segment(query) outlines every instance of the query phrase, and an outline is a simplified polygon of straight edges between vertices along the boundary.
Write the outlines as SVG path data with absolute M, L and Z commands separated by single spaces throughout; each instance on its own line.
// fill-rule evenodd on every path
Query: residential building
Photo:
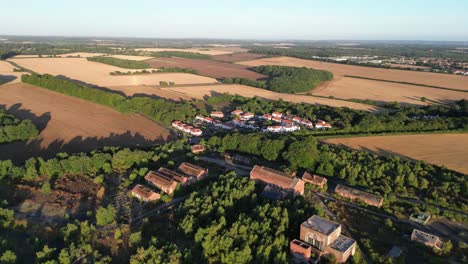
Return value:
M 440 250 L 442 248 L 443 244 L 439 237 L 422 231 L 420 230 L 414 229 L 411 235 L 411 240 L 414 241 L 424 244 L 427 246 L 435 248 Z
M 282 118 L 283 114 L 280 112 L 273 112 L 272 115 L 273 117 Z
M 203 133 L 201 129 L 195 128 L 191 128 L 189 134 L 193 135 L 194 136 L 201 136 Z
M 203 122 L 211 124 L 212 122 L 213 124 L 213 118 L 209 117 L 204 117 L 203 120 Z
M 301 122 L 301 124 L 307 127 L 313 127 L 313 123 L 310 121 L 306 119 L 302 119 Z
M 254 118 L 255 115 L 254 114 L 250 112 L 247 112 L 243 114 L 241 118 L 244 120 L 249 120 L 253 118 Z
M 201 115 L 196 115 L 195 120 L 204 121 L 205 117 Z
M 297 116 L 294 116 L 292 119 L 292 121 L 297 123 L 301 123 L 301 118 Z
M 280 117 L 272 117 L 272 119 L 271 120 L 279 123 L 282 122 L 282 118 Z
M 177 187 L 179 183 L 172 178 L 158 172 L 153 171 L 149 171 L 145 177 L 145 180 L 151 185 L 155 187 L 168 194 L 172 194 L 175 190 Z
M 302 179 L 304 182 L 319 186 L 322 189 L 327 182 L 327 179 L 323 177 L 314 174 L 310 174 L 309 172 L 304 172 Z
M 191 152 L 195 154 L 198 154 L 205 151 L 205 149 L 203 145 L 197 144 L 196 145 L 192 145 L 191 148 Z
M 268 126 L 266 129 L 266 131 L 270 132 L 279 133 L 277 132 L 282 132 L 282 126 Z
M 315 123 L 315 128 L 321 129 L 328 128 L 332 128 L 332 125 L 322 120 L 317 120 L 316 125 Z
M 261 166 L 255 165 L 253 169 L 251 170 L 250 175 L 250 180 L 260 181 L 264 183 L 278 188 L 283 189 L 294 195 L 303 195 L 304 191 L 304 182 L 300 179 L 296 177 L 292 177 L 286 173 L 269 168 Z
M 178 168 L 179 171 L 185 174 L 193 177 L 197 180 L 199 180 L 203 178 L 207 175 L 208 171 L 207 169 L 203 168 L 187 162 L 183 162 Z
M 377 195 L 376 195 L 362 191 L 349 187 L 340 184 L 339 183 L 335 189 L 335 192 L 341 196 L 355 200 L 359 200 L 369 205 L 375 206 L 377 207 L 381 207 L 383 203 L 383 198 Z
M 297 254 L 302 253 L 302 257 L 307 257 L 309 251 L 315 253 L 320 256 L 323 255 L 330 254 L 334 255 L 339 263 L 346 262 L 349 257 L 355 254 L 356 246 L 356 241 L 341 234 L 341 225 L 335 222 L 323 218 L 316 215 L 314 215 L 300 225 L 300 241 L 290 244 L 290 250 Z M 305 243 L 310 246 L 310 249 L 304 246 L 303 245 L 303 250 L 296 246 L 300 246 L 300 242 Z
M 241 110 L 235 110 L 231 112 L 231 115 L 237 116 L 241 116 L 243 113 L 243 111 Z
M 265 114 L 260 117 L 263 119 L 268 120 L 272 120 L 273 116 L 269 114 Z
M 154 201 L 160 199 L 160 194 L 157 193 L 153 191 L 149 188 L 139 184 L 135 185 L 131 192 L 133 196 L 137 197 L 137 198 L 146 202 Z
M 211 112 L 210 116 L 213 118 L 224 118 L 224 114 L 222 112 L 216 111 L 212 111 L 214 112 Z

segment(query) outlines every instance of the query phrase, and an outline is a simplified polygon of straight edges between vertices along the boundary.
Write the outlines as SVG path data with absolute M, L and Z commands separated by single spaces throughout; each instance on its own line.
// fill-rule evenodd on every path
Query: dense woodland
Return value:
M 3 108 L 0 107 L 0 144 L 4 143 L 8 143 L 16 141 L 22 141 L 30 139 L 37 136 L 39 134 L 39 130 L 37 128 L 32 122 L 31 120 L 21 120 L 12 115 L 6 114 Z
M 110 73 L 110 75 L 138 75 L 143 74 L 162 73 L 170 73 L 174 72 L 183 73 L 197 74 L 197 71 L 192 69 L 187 68 L 171 67 L 167 67 L 169 68 L 162 67 L 157 70 L 153 70 L 149 71 L 150 70 L 132 71 L 123 72 L 121 71 L 115 71 Z
M 146 62 L 133 60 L 122 59 L 110 57 L 96 56 L 94 57 L 88 57 L 87 60 L 90 61 L 98 62 L 115 66 L 128 69 L 143 69 L 150 68 L 150 67 Z

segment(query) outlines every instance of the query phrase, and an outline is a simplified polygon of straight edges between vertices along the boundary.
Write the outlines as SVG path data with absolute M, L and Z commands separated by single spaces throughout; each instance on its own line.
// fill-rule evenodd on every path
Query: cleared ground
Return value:
M 261 79 L 267 77 L 267 76 L 257 73 L 248 69 L 248 67 L 241 65 L 201 59 L 192 59 L 175 57 L 171 58 L 156 58 L 146 61 L 152 68 L 171 67 L 187 68 L 191 69 L 196 70 L 198 74 L 214 78 L 233 77 L 241 77 L 251 79 Z
M 441 89 L 394 83 L 382 82 L 348 77 L 336 76 L 332 81 L 324 83 L 312 91 L 312 94 L 322 96 L 333 96 L 337 98 L 348 99 L 368 99 L 384 103 L 396 101 L 409 105 L 425 105 L 431 103 L 445 103 L 456 100 L 464 99 L 468 99 L 468 93 Z M 421 101 L 422 96 L 426 98 L 425 102 Z
M 140 145 L 147 146 L 166 140 L 170 132 L 164 127 L 140 115 L 124 115 L 112 109 L 76 98 L 54 92 L 38 87 L 22 83 L 2 85 L 0 91 L 0 104 L 5 105 L 9 112 L 24 118 L 30 118 L 42 131 L 38 137 L 28 142 L 18 142 L 4 145 L 0 145 L 0 159 L 8 159 L 21 160 L 33 156 L 53 157 L 58 152 L 70 152 L 90 151 L 105 146 L 133 146 Z
M 250 60 L 258 59 L 262 57 L 264 57 L 264 55 L 251 53 L 243 52 L 241 53 L 237 53 L 218 55 L 213 56 L 211 57 L 215 60 L 227 62 L 236 62 Z
M 444 74 L 434 73 L 387 69 L 366 67 L 323 62 L 286 57 L 275 57 L 273 58 L 266 58 L 255 60 L 239 62 L 239 64 L 250 66 L 269 65 L 280 65 L 304 67 L 310 67 L 316 69 L 327 70 L 331 72 L 336 76 L 351 75 L 377 79 L 430 85 L 463 90 L 468 90 L 468 78 L 464 76 L 459 76 L 451 74 Z M 382 87 L 385 82 L 381 82 Z
M 191 52 L 210 55 L 215 55 L 228 54 L 236 52 L 242 52 L 247 50 L 237 47 L 217 47 L 215 48 L 189 48 L 185 49 L 171 48 L 144 48 L 134 49 L 137 51 L 155 52 L 168 51 L 176 51 Z
M 24 72 L 15 72 L 13 71 L 14 67 L 9 63 L 6 61 L 1 61 L 0 59 L 0 84 L 3 83 L 15 83 L 20 82 L 20 78 L 23 73 L 24 75 Z
M 371 111 L 379 111 L 379 108 L 369 105 L 344 101 L 302 95 L 286 94 L 278 93 L 263 89 L 240 85 L 224 85 L 220 85 L 194 86 L 160 88 L 163 90 L 171 91 L 180 94 L 198 99 L 202 99 L 206 96 L 214 95 L 224 93 L 236 94 L 247 97 L 252 97 L 257 96 L 264 99 L 275 100 L 282 99 L 286 101 L 298 103 L 307 103 L 321 105 L 327 105 L 337 107 L 348 107 L 352 109 Z
M 420 160 L 446 167 L 453 170 L 468 174 L 468 164 L 467 160 L 468 154 L 468 134 L 426 134 L 422 135 L 408 135 L 386 136 L 359 137 L 351 138 L 336 138 L 324 140 L 328 143 L 345 146 L 359 150 L 366 150 L 379 155 L 398 155 L 409 159 Z
M 105 57 L 111 57 L 120 59 L 129 60 L 142 61 L 147 60 L 152 58 L 154 57 L 145 56 L 141 56 L 123 55 L 108 55 Z
M 78 80 L 89 84 L 107 87 L 108 86 L 139 85 L 158 85 L 160 81 L 173 82 L 176 84 L 197 84 L 216 83 L 215 79 L 198 75 L 183 73 L 166 73 L 148 74 L 124 76 L 110 75 L 110 72 L 119 71 L 126 72 L 130 70 L 101 63 L 89 61 L 84 58 L 26 58 L 22 59 L 12 59 L 10 60 L 26 68 L 39 73 L 46 73 L 54 75 L 59 75 L 69 79 Z

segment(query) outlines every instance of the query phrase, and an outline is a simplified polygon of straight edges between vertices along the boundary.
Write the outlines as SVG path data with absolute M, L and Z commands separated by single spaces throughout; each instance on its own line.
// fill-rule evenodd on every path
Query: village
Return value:
M 317 120 L 313 122 L 307 119 L 292 115 L 287 115 L 280 112 L 267 113 L 259 115 L 249 112 L 244 112 L 241 110 L 233 110 L 230 115 L 226 115 L 222 112 L 218 111 L 211 112 L 209 117 L 207 116 L 197 115 L 193 125 L 187 124 L 177 120 L 172 122 L 172 126 L 178 130 L 193 136 L 203 136 L 203 126 L 210 129 L 235 130 L 243 129 L 273 133 L 288 133 L 300 130 L 301 128 L 312 129 L 331 129 L 332 125 L 322 120 Z

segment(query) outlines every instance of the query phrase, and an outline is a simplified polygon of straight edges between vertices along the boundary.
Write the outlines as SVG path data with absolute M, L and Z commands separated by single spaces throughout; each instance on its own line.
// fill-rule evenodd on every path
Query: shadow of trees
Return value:
M 17 77 L 13 75 L 0 75 L 0 84 L 2 84 L 10 82 L 16 79 L 17 79 Z
M 37 115 L 33 113 L 29 110 L 22 108 L 22 104 L 20 102 L 9 107 L 5 106 L 7 105 L 0 104 L 0 108 L 5 110 L 6 114 L 10 114 L 20 119 L 28 119 L 32 121 L 41 132 L 45 128 L 51 119 L 51 113 L 49 112 L 44 113 L 41 115 Z

